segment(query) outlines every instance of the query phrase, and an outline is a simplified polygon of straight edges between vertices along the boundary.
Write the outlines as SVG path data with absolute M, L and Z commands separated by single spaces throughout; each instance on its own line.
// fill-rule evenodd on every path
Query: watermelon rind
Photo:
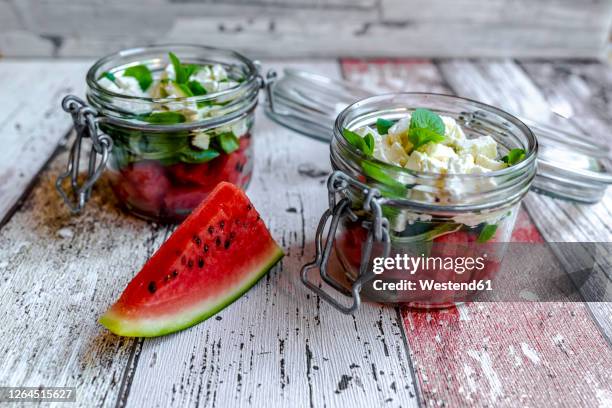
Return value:
M 251 267 L 252 271 L 246 275 L 242 284 L 231 287 L 224 294 L 220 294 L 217 298 L 204 300 L 190 309 L 153 318 L 145 318 L 135 319 L 127 318 L 111 308 L 98 320 L 102 325 L 115 334 L 128 337 L 155 337 L 183 330 L 199 323 L 213 316 L 234 302 L 252 287 L 284 256 L 283 252 L 273 240 L 266 254 L 257 254 L 262 258 L 261 267 Z

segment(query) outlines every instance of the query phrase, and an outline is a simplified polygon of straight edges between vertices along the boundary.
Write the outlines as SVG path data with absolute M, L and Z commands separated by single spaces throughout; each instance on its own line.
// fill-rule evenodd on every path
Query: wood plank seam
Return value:
M 73 133 L 73 129 L 71 127 L 65 134 L 57 145 L 55 149 L 34 175 L 23 190 L 22 194 L 18 197 L 13 205 L 7 209 L 6 213 L 0 219 L 0 230 L 11 218 L 22 206 L 31 194 L 34 188 L 38 183 L 42 174 L 49 170 L 51 163 L 62 153 L 66 151 L 66 141 L 70 139 L 71 134 Z

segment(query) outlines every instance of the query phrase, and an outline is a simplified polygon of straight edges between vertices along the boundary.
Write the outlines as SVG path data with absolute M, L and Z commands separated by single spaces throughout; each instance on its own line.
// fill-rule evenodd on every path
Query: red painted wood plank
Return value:
M 422 400 L 429 406 L 607 406 L 612 403 L 612 354 L 608 345 L 594 323 L 585 305 L 578 303 L 473 303 L 446 310 L 426 312 L 401 309 L 411 359 L 417 375 Z M 416 91 L 451 92 L 435 65 L 425 61 L 384 61 L 342 60 L 342 66 L 345 78 L 381 93 L 393 91 Z M 515 242 L 544 242 L 543 238 L 525 210 L 521 208 L 512 237 Z

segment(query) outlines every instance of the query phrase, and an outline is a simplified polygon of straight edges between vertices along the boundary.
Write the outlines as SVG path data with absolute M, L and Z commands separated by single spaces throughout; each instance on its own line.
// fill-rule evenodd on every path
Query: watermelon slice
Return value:
M 243 191 L 229 183 L 223 182 L 203 201 L 146 263 L 142 269 L 128 285 L 118 300 L 100 319 L 101 324 L 117 335 L 136 337 L 153 337 L 178 331 L 194 325 L 212 316 L 230 304 L 247 291 L 282 258 L 283 252 L 273 239 L 259 215 Z

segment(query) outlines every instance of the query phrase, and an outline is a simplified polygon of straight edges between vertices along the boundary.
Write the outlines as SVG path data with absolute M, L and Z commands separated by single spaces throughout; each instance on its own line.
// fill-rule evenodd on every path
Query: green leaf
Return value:
M 350 144 L 360 150 L 365 154 L 369 156 L 373 154 L 375 142 L 373 136 L 369 133 L 364 139 L 358 134 L 344 127 L 343 131 L 343 135 L 348 142 Z
M 190 88 L 187 84 L 182 84 L 176 83 L 178 84 L 175 84 L 182 92 L 183 97 L 190 97 L 194 96 L 194 95 Z
M 479 243 L 484 243 L 492 239 L 495 234 L 497 229 L 497 225 L 495 224 L 486 224 L 482 230 L 481 231 L 477 239 L 478 244 Z
M 387 134 L 389 129 L 397 122 L 394 121 L 381 118 L 378 118 L 376 122 L 377 132 L 381 135 Z
M 98 78 L 98 80 L 104 78 L 106 78 L 114 83 L 116 83 L 116 78 L 114 74 L 110 72 L 104 71 Z
M 207 162 L 219 156 L 221 154 L 213 149 L 199 150 L 195 150 L 191 149 L 180 152 L 179 158 L 182 162 L 191 163 L 202 163 Z
M 429 110 L 419 108 L 414 111 L 411 117 L 409 129 L 409 139 L 416 149 L 430 142 L 439 143 L 443 141 L 444 139 L 445 126 L 440 116 Z
M 375 142 L 374 138 L 372 134 L 368 134 L 363 138 L 364 142 L 364 145 L 365 149 L 364 153 L 369 156 L 372 156 L 374 152 Z
M 186 81 L 190 78 L 189 77 L 195 74 L 199 71 L 200 67 L 199 65 L 193 64 L 183 64 L 183 67 L 187 76 Z
M 424 128 L 436 133 L 440 135 L 444 135 L 445 131 L 445 126 L 440 116 L 431 111 L 427 109 L 419 108 L 414 111 L 411 116 L 410 129 Z
M 171 124 L 184 123 L 186 120 L 185 116 L 181 113 L 172 111 L 165 112 L 155 112 L 142 116 L 141 118 L 143 121 L 155 124 Z
M 142 91 L 146 91 L 150 87 L 153 82 L 152 74 L 148 67 L 144 65 L 133 66 L 128 68 L 123 72 L 123 76 L 128 77 L 132 77 L 137 80 Z
M 170 52 L 168 54 L 175 71 L 175 79 L 178 84 L 183 84 L 187 82 L 188 78 L 188 74 L 184 67 L 181 63 L 177 56 L 174 53 Z
M 193 95 L 198 96 L 207 94 L 207 92 L 205 88 L 197 81 L 192 80 L 192 81 L 187 82 L 189 83 L 187 84 Z
M 509 151 L 508 155 L 504 156 L 501 160 L 506 163 L 510 166 L 514 165 L 518 163 L 524 159 L 526 155 L 525 150 L 516 148 Z
M 230 132 L 219 134 L 218 139 L 219 143 L 223 151 L 228 154 L 236 151 L 239 147 L 239 142 L 235 135 Z
M 380 187 L 381 192 L 386 193 L 387 195 L 405 198 L 407 194 L 407 187 L 403 184 L 394 179 L 387 174 L 384 169 L 382 169 L 377 164 L 366 161 L 362 162 L 362 167 L 365 174 L 372 179 L 382 184 Z
M 409 138 L 410 142 L 414 145 L 414 149 L 417 149 L 422 146 L 430 142 L 439 143 L 445 140 L 444 136 L 433 131 L 427 128 L 415 128 L 410 130 L 409 131 Z

